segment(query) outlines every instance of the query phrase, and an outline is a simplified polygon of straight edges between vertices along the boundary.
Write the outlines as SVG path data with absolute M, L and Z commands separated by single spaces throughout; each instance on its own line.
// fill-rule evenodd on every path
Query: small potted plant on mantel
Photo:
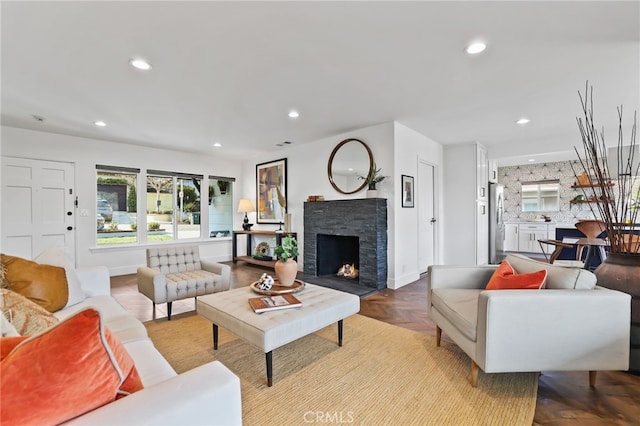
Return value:
M 274 267 L 276 275 L 279 281 L 279 285 L 286 286 L 292 286 L 298 273 L 297 262 L 293 259 L 299 255 L 297 242 L 296 238 L 289 235 L 287 235 L 282 238 L 280 245 L 276 246 L 274 251 L 277 258 L 276 263 Z
M 366 176 L 358 176 L 358 178 L 364 180 L 368 186 L 367 195 L 368 198 L 376 198 L 377 196 L 376 184 L 382 182 L 388 177 L 381 174 L 381 168 L 377 168 L 376 164 L 374 163 L 373 167 L 370 173 Z

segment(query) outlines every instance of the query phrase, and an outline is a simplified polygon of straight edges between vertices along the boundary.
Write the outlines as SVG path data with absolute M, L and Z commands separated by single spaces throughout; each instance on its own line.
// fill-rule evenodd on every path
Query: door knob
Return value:
M 72 214 L 71 210 L 70 212 L 69 210 L 67 213 L 68 216 L 71 216 Z
M 431 223 L 435 223 L 436 221 L 435 217 L 434 219 L 433 217 L 430 221 Z
M 66 229 L 69 231 L 70 231 L 74 228 L 72 226 L 68 226 Z

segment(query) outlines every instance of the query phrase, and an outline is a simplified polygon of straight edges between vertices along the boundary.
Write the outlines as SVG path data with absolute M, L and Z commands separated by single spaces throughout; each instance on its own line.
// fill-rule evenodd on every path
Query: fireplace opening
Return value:
M 338 272 L 342 269 L 344 271 L 345 265 L 349 265 L 352 269 L 359 270 L 359 237 L 355 236 L 342 236 L 322 234 L 317 234 L 317 276 L 327 275 L 338 276 Z M 342 278 L 353 280 L 358 280 L 354 273 L 344 278 L 344 273 Z

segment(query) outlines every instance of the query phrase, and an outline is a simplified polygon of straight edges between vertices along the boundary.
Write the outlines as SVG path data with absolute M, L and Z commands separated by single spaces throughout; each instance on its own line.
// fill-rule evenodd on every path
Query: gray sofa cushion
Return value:
M 193 271 L 171 273 L 166 275 L 167 295 L 167 300 L 171 301 L 213 293 L 222 290 L 222 276 L 203 270 L 195 270 Z
M 442 288 L 438 289 L 433 289 L 431 304 L 444 316 L 464 335 L 473 341 L 476 341 L 476 333 L 478 302 L 479 294 L 485 289 L 453 289 Z
M 175 246 L 177 247 L 153 248 L 147 250 L 147 265 L 152 268 L 164 274 L 200 270 L 201 268 L 198 246 Z
M 548 289 L 572 289 L 591 290 L 595 288 L 597 280 L 596 276 L 591 272 L 581 268 L 551 264 L 535 260 L 522 255 L 514 254 L 510 254 L 505 258 L 512 266 L 517 273 L 529 273 L 542 270 L 543 269 L 547 271 L 547 278 L 545 287 Z

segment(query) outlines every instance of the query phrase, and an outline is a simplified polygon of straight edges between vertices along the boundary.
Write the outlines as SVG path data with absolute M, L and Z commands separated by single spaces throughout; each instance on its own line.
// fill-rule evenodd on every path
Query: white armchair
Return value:
M 230 286 L 230 266 L 219 263 L 207 261 L 200 259 L 198 246 L 177 246 L 171 247 L 147 249 L 147 267 L 138 267 L 137 274 L 138 291 L 152 300 L 154 310 L 157 303 L 167 303 L 168 320 L 171 320 L 171 309 L 173 301 L 229 290 Z
M 437 327 L 437 346 L 441 346 L 441 331 L 445 332 L 471 359 L 471 385 L 476 387 L 479 368 L 487 373 L 585 370 L 590 372 L 590 385 L 595 386 L 596 370 L 627 370 L 629 365 L 630 308 L 631 300 L 628 294 L 595 286 L 596 276 L 580 268 L 552 265 L 517 255 L 510 255 L 506 258 L 518 273 L 528 273 L 545 269 L 547 274 L 546 290 L 484 290 L 497 265 L 481 266 L 433 266 L 429 267 L 428 292 L 429 315 Z

